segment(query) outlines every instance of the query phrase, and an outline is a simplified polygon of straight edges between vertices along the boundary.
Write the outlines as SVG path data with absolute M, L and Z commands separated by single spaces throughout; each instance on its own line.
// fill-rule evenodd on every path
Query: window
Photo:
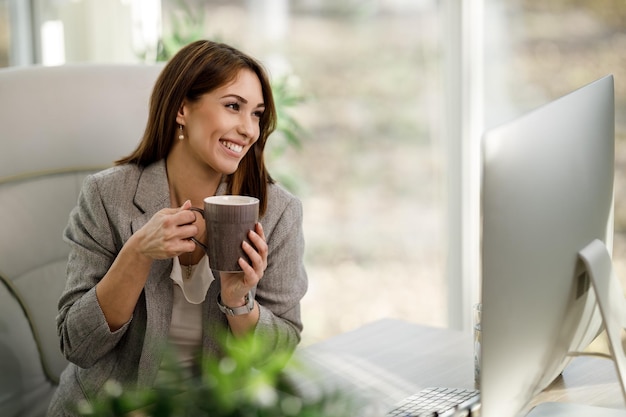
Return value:
M 23 63 L 126 62 L 152 61 L 158 57 L 157 38 L 171 43 L 173 32 L 185 39 L 209 38 L 229 43 L 264 61 L 275 81 L 285 78 L 290 91 L 307 99 L 288 111 L 307 131 L 299 136 L 302 149 L 287 147 L 282 154 L 280 133 L 270 139 L 270 171 L 303 200 L 305 212 L 306 260 L 311 285 L 303 303 L 306 340 L 321 339 L 379 318 L 394 317 L 435 326 L 454 324 L 470 317 L 471 307 L 465 304 L 478 276 L 473 275 L 478 256 L 477 213 L 471 213 L 478 198 L 478 137 L 482 130 L 510 119 L 610 72 L 615 75 L 617 112 L 616 193 L 614 260 L 618 276 L 626 277 L 626 197 L 622 191 L 626 160 L 625 75 L 626 4 L 617 0 L 582 1 L 494 0 L 443 1 L 429 0 L 372 0 L 350 1 L 322 0 L 160 0 L 138 0 L 0 1 L 0 40 L 0 65 Z M 32 9 L 14 7 L 31 3 Z
M 303 200 L 305 217 L 306 261 L 311 286 L 303 302 L 304 339 L 314 340 L 352 329 L 375 319 L 393 317 L 433 325 L 446 326 L 446 231 L 445 142 L 441 137 L 443 98 L 441 31 L 441 12 L 434 1 L 417 2 L 409 0 L 345 2 L 330 0 L 272 1 L 259 2 L 231 1 L 185 1 L 203 13 L 193 15 L 203 23 L 205 37 L 230 43 L 262 59 L 275 79 L 287 74 L 293 88 L 307 98 L 290 112 L 308 132 L 301 136 L 301 149 L 291 148 L 270 163 L 270 170 Z M 164 35 L 177 22 L 186 18 L 179 1 L 163 1 Z
M 626 109 L 626 56 L 623 52 L 626 44 L 626 2 L 607 0 L 595 2 L 568 0 L 546 2 L 539 0 L 516 0 L 504 2 L 493 0 L 485 0 L 485 78 L 489 80 L 485 85 L 485 122 L 487 126 L 492 126 L 521 114 L 610 73 L 615 76 L 616 132 L 615 212 L 615 232 L 613 246 L 613 258 L 616 275 L 621 278 L 626 289 L 626 195 L 623 188 L 626 178 L 626 120 L 624 116 Z
M 446 140 L 442 138 L 444 94 L 441 11 L 436 0 L 368 0 L 364 1 L 306 0 L 224 1 L 162 0 L 159 12 L 146 8 L 155 1 L 125 0 L 102 2 L 98 0 L 59 1 L 33 0 L 35 61 L 49 65 L 80 62 L 134 62 L 156 58 L 156 36 L 163 34 L 163 40 L 169 43 L 173 32 L 189 40 L 201 37 L 228 42 L 262 60 L 276 81 L 286 77 L 290 90 L 307 99 L 289 112 L 307 132 L 300 136 L 301 149 L 289 147 L 278 157 L 281 135 L 272 138 L 275 148 L 270 163 L 271 172 L 302 198 L 305 214 L 306 261 L 311 285 L 303 304 L 304 339 L 317 340 L 382 317 L 395 317 L 431 325 L 447 325 L 446 276 Z

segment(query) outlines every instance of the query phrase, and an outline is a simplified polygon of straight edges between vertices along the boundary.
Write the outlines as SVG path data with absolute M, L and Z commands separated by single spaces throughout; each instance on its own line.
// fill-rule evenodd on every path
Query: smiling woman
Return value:
M 276 114 L 270 86 L 264 69 L 256 60 L 225 44 L 199 40 L 183 48 L 165 66 L 154 87 L 146 130 L 138 147 L 114 167 L 87 178 L 64 235 L 70 247 L 66 286 L 59 303 L 58 325 L 62 351 L 70 363 L 61 376 L 60 386 L 49 408 L 49 416 L 72 415 L 72 405 L 102 390 L 106 380 L 113 379 L 130 386 L 149 387 L 164 377 L 164 347 L 173 347 L 176 359 L 190 379 L 199 375 L 199 357 L 218 356 L 222 353 L 216 337 L 226 330 L 236 338 L 261 334 L 266 351 L 293 350 L 301 339 L 300 301 L 308 285 L 303 263 L 302 207 L 299 200 L 272 181 L 264 166 L 264 146 L 275 125 Z M 204 222 L 196 221 L 193 209 L 200 208 L 205 197 L 222 194 L 248 195 L 259 199 L 259 220 L 241 244 L 244 254 L 238 261 L 241 272 L 227 272 L 211 269 L 215 262 L 203 249 L 207 242 Z

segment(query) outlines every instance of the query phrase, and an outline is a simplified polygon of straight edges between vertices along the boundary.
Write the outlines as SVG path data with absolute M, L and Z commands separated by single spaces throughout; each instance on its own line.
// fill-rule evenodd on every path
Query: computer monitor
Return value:
M 525 409 L 532 398 L 554 380 L 568 363 L 568 352 L 583 350 L 598 334 L 602 324 L 588 277 L 577 254 L 597 238 L 611 249 L 613 228 L 614 130 L 614 84 L 612 75 L 608 75 L 508 123 L 488 131 L 483 135 L 482 210 L 482 364 L 480 385 L 483 417 L 513 417 Z

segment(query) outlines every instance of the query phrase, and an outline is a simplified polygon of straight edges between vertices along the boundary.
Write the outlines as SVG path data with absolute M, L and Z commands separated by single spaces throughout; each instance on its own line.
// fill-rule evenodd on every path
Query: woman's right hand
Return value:
M 134 236 L 137 240 L 137 248 L 140 253 L 152 259 L 165 259 L 172 258 L 184 253 L 192 252 L 195 248 L 195 244 L 190 238 L 196 236 L 199 231 L 198 227 L 194 224 L 196 219 L 194 212 L 190 210 L 191 203 L 188 199 L 180 208 L 169 208 L 163 209 L 156 213 Z
M 96 286 L 96 293 L 99 304 L 111 331 L 115 331 L 119 329 L 130 320 L 139 297 L 149 275 L 152 260 L 172 258 L 186 252 L 194 251 L 195 243 L 189 239 L 198 233 L 198 227 L 194 224 L 196 216 L 190 209 L 191 203 L 187 201 L 179 208 L 169 208 L 160 210 L 141 228 L 130 237 L 114 261 L 111 267 L 105 275 Z

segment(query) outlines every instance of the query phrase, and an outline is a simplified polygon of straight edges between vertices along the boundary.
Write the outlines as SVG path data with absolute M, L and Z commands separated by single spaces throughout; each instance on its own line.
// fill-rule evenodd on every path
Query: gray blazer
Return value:
M 172 259 L 154 261 L 148 280 L 130 321 L 117 331 L 111 333 L 96 299 L 95 286 L 108 270 L 125 242 L 158 211 L 171 205 L 164 160 L 143 168 L 131 165 L 114 167 L 88 177 L 83 185 L 77 206 L 72 212 L 63 237 L 71 246 L 68 262 L 66 287 L 60 299 L 57 320 L 61 349 L 70 363 L 61 376 L 60 384 L 49 408 L 48 416 L 72 415 L 65 405 L 87 399 L 87 394 L 98 392 L 106 380 L 111 379 L 140 386 L 150 386 L 156 377 L 169 331 L 173 299 L 171 278 Z M 278 185 L 269 185 L 267 212 L 261 219 L 269 248 L 267 269 L 257 287 L 255 296 L 260 308 L 260 318 L 255 331 L 271 344 L 270 349 L 278 347 L 293 349 L 299 343 L 302 326 L 300 315 L 300 301 L 307 289 L 307 278 L 303 263 L 304 242 L 302 230 L 302 207 L 300 201 Z M 226 328 L 227 322 L 216 303 L 220 283 L 218 278 L 211 285 L 203 305 L 203 355 L 219 355 L 219 347 L 213 333 L 216 325 Z M 226 187 L 222 183 L 217 194 L 223 194 Z

